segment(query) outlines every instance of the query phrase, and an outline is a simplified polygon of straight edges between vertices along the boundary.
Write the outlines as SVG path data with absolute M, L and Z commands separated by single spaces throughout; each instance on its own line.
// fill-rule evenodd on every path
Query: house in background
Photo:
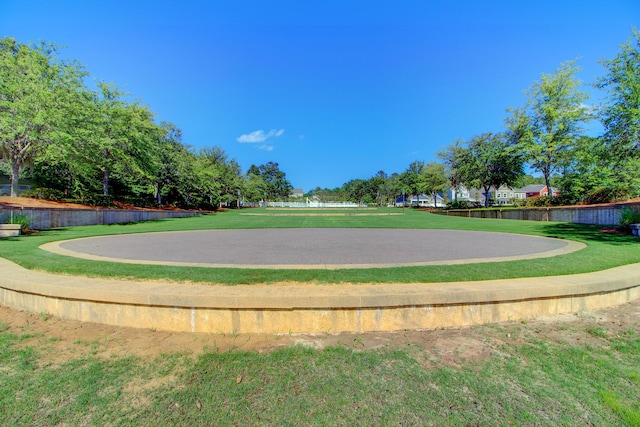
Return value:
M 493 204 L 500 205 L 512 205 L 514 200 L 526 199 L 525 192 L 520 189 L 514 189 L 507 186 L 502 186 L 495 190 L 492 187 L 492 191 L 494 196 L 492 200 Z
M 534 184 L 519 188 L 513 188 L 506 186 L 502 186 L 497 189 L 490 187 L 488 194 L 479 189 L 467 189 L 462 185 L 457 190 L 450 190 L 449 195 L 450 200 L 456 200 L 460 202 L 467 202 L 485 204 L 485 198 L 489 197 L 489 204 L 494 205 L 511 205 L 516 200 L 523 200 L 531 197 L 544 196 L 548 195 L 547 187 L 543 184 Z M 552 187 L 552 193 L 554 197 L 559 195 L 559 190 Z
M 549 192 L 546 185 L 542 184 L 530 184 L 520 190 L 526 194 L 525 198 L 540 196 L 548 196 Z M 555 198 L 560 194 L 559 190 L 553 187 L 552 188 L 552 194 Z
M 456 189 L 453 188 L 448 191 L 448 196 L 449 200 L 453 201 L 475 203 L 484 203 L 484 196 L 479 189 L 468 189 L 463 185 L 461 185 Z
M 429 195 L 421 194 L 417 199 L 415 195 L 411 196 L 407 195 L 398 197 L 395 202 L 395 207 L 403 207 L 403 201 L 406 206 L 428 207 L 445 207 L 446 203 L 444 197 L 440 194 L 436 194 L 436 200 L 437 206 L 434 203 L 434 195 Z
M 289 197 L 294 198 L 301 198 L 305 195 L 304 194 L 303 190 L 299 188 L 296 188 L 292 190 L 289 196 Z

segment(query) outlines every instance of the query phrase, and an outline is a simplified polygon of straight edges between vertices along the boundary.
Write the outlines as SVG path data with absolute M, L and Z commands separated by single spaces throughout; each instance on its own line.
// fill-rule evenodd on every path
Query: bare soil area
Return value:
M 18 197 L 2 196 L 0 199 L 0 206 L 13 207 L 45 208 L 76 209 L 95 209 L 94 207 L 78 204 L 65 202 L 44 200 L 40 199 L 23 197 Z
M 0 306 L 0 324 L 6 331 L 21 336 L 21 345 L 35 347 L 42 351 L 42 363 L 54 365 L 76 358 L 81 354 L 89 353 L 105 358 L 131 356 L 152 359 L 162 354 L 179 353 L 197 355 L 207 351 L 222 351 L 239 350 L 255 352 L 263 352 L 296 345 L 301 345 L 319 349 L 329 346 L 341 345 L 358 350 L 382 348 L 397 349 L 419 348 L 421 354 L 427 354 L 423 361 L 424 366 L 462 366 L 466 363 L 487 359 L 505 344 L 522 344 L 526 338 L 533 335 L 538 338 L 567 343 L 589 344 L 590 339 L 596 345 L 599 333 L 595 334 L 589 331 L 599 331 L 613 337 L 629 329 L 640 331 L 640 299 L 621 306 L 590 312 L 551 316 L 525 322 L 516 322 L 467 328 L 421 331 L 402 331 L 390 333 L 292 335 L 220 334 L 173 332 L 121 327 L 86 322 L 62 320 L 42 313 L 31 313 Z
M 0 196 L 0 206 L 12 207 L 21 208 L 19 207 L 32 208 L 65 209 L 95 209 L 97 207 L 80 204 L 61 201 L 54 201 L 25 197 L 20 197 Z M 142 208 L 118 202 L 114 202 L 115 208 L 124 209 L 149 210 L 173 210 L 178 208 L 168 206 L 160 207 Z

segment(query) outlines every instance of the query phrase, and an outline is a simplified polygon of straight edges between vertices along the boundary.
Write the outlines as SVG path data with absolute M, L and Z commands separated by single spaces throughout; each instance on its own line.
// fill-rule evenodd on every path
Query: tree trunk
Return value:
M 485 208 L 488 207 L 489 207 L 490 193 L 490 187 L 486 187 L 484 188 L 485 192 Z
M 549 197 L 553 197 L 553 193 L 551 187 L 550 181 L 550 177 L 546 174 L 544 175 L 545 181 L 545 183 L 547 187 L 547 194 Z
M 159 183 L 157 185 L 157 191 L 156 198 L 158 206 L 161 206 L 162 204 L 162 194 L 161 194 L 163 186 Z
M 14 161 L 11 166 L 11 193 L 10 193 L 12 197 L 16 197 L 18 196 L 19 186 L 19 176 L 20 168 L 17 162 L 15 161 Z
M 108 186 L 109 178 L 108 169 L 105 169 L 103 172 L 103 194 L 104 196 L 108 196 L 109 194 Z

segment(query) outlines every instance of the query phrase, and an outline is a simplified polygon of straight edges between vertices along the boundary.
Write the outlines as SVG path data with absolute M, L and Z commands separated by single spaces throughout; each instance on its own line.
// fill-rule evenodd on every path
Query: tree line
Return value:
M 468 141 L 457 139 L 436 154 L 441 162 L 412 162 L 403 173 L 388 175 L 381 170 L 373 178 L 353 180 L 334 190 L 316 188 L 311 193 L 322 198 L 337 198 L 365 203 L 388 203 L 402 193 L 414 196 L 442 192 L 447 188 L 458 189 L 462 186 L 489 194 L 490 189 L 505 186 L 514 188 L 538 181 L 525 173 L 527 166 L 542 175 L 539 181 L 549 188 L 558 188 L 560 196 L 547 201 L 553 204 L 598 203 L 624 199 L 640 195 L 640 33 L 634 29 L 630 38 L 622 45 L 614 58 L 601 60 L 607 74 L 591 85 L 604 91 L 605 99 L 602 105 L 588 105 L 589 95 L 580 88 L 581 82 L 575 78 L 579 69 L 574 61 L 563 63 L 553 74 L 545 74 L 526 91 L 527 99 L 524 106 L 508 108 L 503 130 L 472 136 Z M 602 135 L 595 137 L 585 134 L 585 125 L 599 119 L 603 130 Z M 485 197 L 486 205 L 491 198 Z
M 95 90 L 88 89 L 84 82 L 88 74 L 77 62 L 57 59 L 58 48 L 51 44 L 29 46 L 8 38 L 0 41 L 0 158 L 12 179 L 12 194 L 17 191 L 18 176 L 25 169 L 48 191 L 95 202 L 105 202 L 116 198 L 141 203 L 172 204 L 185 207 L 216 207 L 220 202 L 235 200 L 241 192 L 244 201 L 284 200 L 293 188 L 277 163 L 253 165 L 244 173 L 235 159 L 229 159 L 220 147 L 194 149 L 182 143 L 180 129 L 170 123 L 155 124 L 153 115 L 145 105 L 132 101 L 113 84 L 97 81 Z M 579 70 L 574 60 L 564 63 L 553 74 L 545 74 L 528 89 L 525 106 L 508 108 L 503 130 L 475 135 L 468 140 L 456 140 L 437 153 L 440 162 L 413 161 L 404 172 L 389 175 L 382 171 L 367 179 L 354 179 L 334 189 L 316 187 L 307 194 L 322 201 L 350 201 L 365 204 L 389 204 L 400 196 L 436 195 L 448 188 L 475 188 L 488 194 L 490 188 L 523 186 L 531 177 L 524 174 L 527 166 L 542 175 L 541 180 L 549 189 L 553 186 L 561 190 L 556 202 L 568 204 L 610 201 L 640 195 L 640 33 L 634 29 L 615 57 L 600 61 L 607 73 L 591 85 L 604 92 L 604 103 L 592 106 L 575 75 Z M 596 137 L 586 135 L 585 126 L 596 119 L 602 124 L 603 133 Z
M 20 176 L 26 173 L 41 186 L 35 191 L 42 197 L 54 199 L 73 199 L 96 205 L 109 205 L 115 200 L 146 206 L 155 204 L 194 208 L 216 208 L 221 202 L 235 200 L 242 194 L 243 200 L 280 200 L 288 196 L 292 186 L 274 161 L 260 166 L 252 165 L 244 174 L 235 158 L 231 160 L 219 146 L 196 149 L 182 143 L 181 130 L 172 123 L 164 122 L 157 124 L 150 109 L 138 101 L 133 101 L 113 83 L 96 81 L 92 90 L 86 83 L 89 75 L 79 62 L 59 59 L 57 45 L 46 43 L 30 45 L 5 37 L 0 42 L 0 168 L 11 178 L 11 195 L 17 196 Z

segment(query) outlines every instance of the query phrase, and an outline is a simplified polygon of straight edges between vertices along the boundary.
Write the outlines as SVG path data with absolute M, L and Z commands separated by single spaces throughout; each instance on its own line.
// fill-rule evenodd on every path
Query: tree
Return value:
M 198 204 L 210 207 L 217 207 L 224 196 L 230 197 L 239 187 L 234 187 L 235 177 L 228 174 L 230 170 L 226 153 L 218 146 L 201 148 L 198 152 L 194 166 L 195 182 L 196 192 L 199 198 Z
M 350 181 L 343 186 L 345 192 L 348 196 L 348 199 L 359 204 L 368 204 L 375 201 L 377 194 L 376 188 L 372 180 L 355 179 Z
M 509 137 L 518 143 L 521 151 L 534 169 L 542 173 L 550 194 L 552 194 L 550 177 L 565 160 L 570 148 L 576 139 L 581 136 L 582 124 L 591 118 L 590 112 L 583 102 L 588 99 L 588 95 L 578 89 L 579 81 L 575 80 L 574 75 L 578 70 L 572 61 L 563 64 L 555 73 L 548 75 L 542 75 L 541 80 L 533 85 L 529 90 L 528 95 L 529 99 L 525 107 L 521 109 L 511 109 L 511 116 L 506 120 L 510 131 Z
M 419 196 L 423 189 L 423 177 L 422 175 L 424 166 L 424 162 L 420 161 L 413 161 L 409 166 L 401 175 L 400 179 L 403 191 L 410 195 L 415 195 L 417 200 L 419 200 Z
M 163 197 L 168 191 L 167 187 L 175 185 L 181 177 L 182 173 L 179 156 L 183 155 L 185 148 L 181 143 L 182 135 L 181 130 L 171 123 L 162 122 L 159 128 L 160 132 L 157 142 L 157 155 L 155 159 L 154 190 L 156 202 L 159 206 L 163 204 Z
M 423 177 L 425 193 L 433 195 L 434 201 L 434 207 L 437 207 L 437 197 L 438 193 L 443 191 L 448 181 L 444 164 L 435 162 L 428 162 L 423 169 Z
M 395 195 L 394 190 L 393 183 L 391 179 L 384 171 L 380 170 L 375 176 L 371 178 L 372 184 L 373 189 L 375 189 L 376 203 L 383 206 L 388 204 L 395 199 Z
M 86 74 L 79 65 L 62 61 L 55 56 L 58 50 L 55 45 L 43 43 L 36 47 L 17 42 L 11 38 L 5 38 L 0 41 L 0 159 L 10 165 L 11 173 L 11 195 L 16 197 L 18 193 L 20 172 L 28 165 L 49 145 L 62 142 L 74 131 L 74 127 L 68 125 L 68 119 L 73 116 L 69 111 L 79 92 L 84 90 L 82 79 Z
M 266 188 L 265 183 L 263 179 L 257 166 L 252 165 L 247 172 L 244 177 L 243 184 L 243 193 L 248 201 L 256 202 L 260 200 L 264 200 L 266 193 Z
M 493 187 L 497 190 L 502 185 L 512 186 L 523 175 L 523 158 L 515 151 L 511 141 L 503 134 L 486 133 L 479 136 L 475 136 L 469 141 L 468 148 L 469 152 L 466 158 L 465 175 L 465 184 L 469 189 L 474 187 L 484 189 L 486 207 L 489 203 L 490 188 Z
M 562 176 L 557 180 L 564 201 L 570 203 L 582 202 L 589 203 L 600 203 L 614 201 L 625 198 L 632 194 L 637 194 L 640 189 L 640 158 L 629 157 L 625 159 L 613 160 L 615 155 L 603 141 L 599 138 L 583 136 L 577 140 L 572 150 L 570 161 L 563 165 Z M 617 167 L 611 167 L 612 163 L 616 163 Z
M 155 182 L 154 167 L 161 130 L 153 121 L 153 115 L 147 107 L 136 102 L 131 103 L 126 100 L 124 94 L 115 85 L 98 82 L 99 92 L 92 93 L 90 98 L 85 100 L 83 109 L 76 114 L 84 119 L 78 126 L 78 131 L 71 149 L 69 155 L 82 170 L 82 175 L 93 176 L 99 173 L 102 184 L 102 195 L 110 196 L 110 179 L 114 178 L 129 186 L 133 181 L 151 186 Z
M 279 164 L 275 162 L 268 162 L 267 164 L 261 165 L 258 168 L 260 175 L 264 182 L 268 200 L 285 199 L 290 194 L 293 187 L 290 182 L 286 179 L 286 173 L 279 169 Z
M 608 74 L 596 83 L 596 87 L 606 90 L 608 95 L 606 105 L 600 111 L 600 117 L 605 130 L 604 137 L 605 142 L 614 155 L 614 160 L 623 161 L 629 156 L 640 157 L 640 32 L 634 29 L 633 34 L 634 42 L 630 39 L 620 47 L 618 55 L 614 59 L 600 61 L 602 65 L 607 68 Z
M 462 140 L 458 139 L 443 150 L 437 153 L 437 156 L 444 161 L 445 171 L 454 194 L 454 201 L 457 202 L 457 198 L 460 187 L 464 184 L 467 179 L 467 168 L 471 160 L 469 157 L 469 150 L 464 146 L 464 142 Z

